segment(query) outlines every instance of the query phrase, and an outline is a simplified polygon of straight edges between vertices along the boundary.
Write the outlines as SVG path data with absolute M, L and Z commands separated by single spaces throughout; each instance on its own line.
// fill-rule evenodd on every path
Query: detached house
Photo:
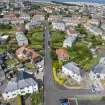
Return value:
M 3 93 L 2 94 L 2 95 L 4 99 L 4 100 L 8 100 L 16 97 L 19 95 L 25 95 L 30 93 L 31 95 L 33 92 L 37 92 L 38 90 L 38 85 L 36 81 L 32 78 L 32 75 L 27 72 L 23 69 L 20 69 L 20 71 L 18 71 L 18 73 L 15 79 L 8 82 L 8 83 Z
M 61 48 L 56 50 L 56 54 L 59 60 L 69 60 L 69 55 L 68 51 L 64 48 Z
M 65 27 L 66 29 L 64 22 L 52 22 L 52 25 L 54 30 L 65 31 Z
M 105 57 L 102 57 L 99 62 L 100 63 L 96 65 L 90 73 L 90 77 L 93 79 L 99 79 L 99 80 L 103 79 L 101 80 L 105 79 Z
M 75 41 L 77 37 L 75 36 L 69 36 L 69 37 L 65 39 L 63 43 L 63 47 L 67 48 L 68 47 L 72 47 L 72 46 Z
M 105 64 L 97 64 L 90 73 L 89 76 L 90 74 L 90 78 L 94 79 L 103 80 L 104 79 L 105 81 Z
M 19 46 L 27 46 L 28 44 L 28 40 L 23 32 L 16 32 L 16 39 Z
M 64 73 L 64 74 L 69 76 L 76 81 L 79 82 L 82 80 L 82 72 L 80 68 L 79 68 L 75 62 L 71 62 L 67 64 L 65 64 L 62 68 L 62 73 Z

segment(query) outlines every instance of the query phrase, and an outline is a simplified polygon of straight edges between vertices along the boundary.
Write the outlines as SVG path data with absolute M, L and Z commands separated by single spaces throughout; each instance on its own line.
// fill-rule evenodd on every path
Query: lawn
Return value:
M 61 42 L 65 39 L 66 33 L 58 31 L 53 31 L 51 32 L 52 38 L 52 43 L 57 43 L 58 41 Z
M 62 47 L 63 46 L 63 42 L 66 36 L 66 33 L 58 31 L 52 31 L 51 34 L 52 48 L 54 50 Z
M 27 36 L 28 39 L 30 44 L 29 45 L 30 47 L 35 49 L 39 51 L 44 49 L 44 43 L 43 30 L 41 27 L 37 27 L 39 28 L 35 28 L 34 30 L 30 30 L 32 31 L 28 33 Z

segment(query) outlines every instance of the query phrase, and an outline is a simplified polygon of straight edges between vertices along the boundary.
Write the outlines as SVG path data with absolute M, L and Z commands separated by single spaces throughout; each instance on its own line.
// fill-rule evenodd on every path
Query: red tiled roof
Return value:
M 59 60 L 60 58 L 65 60 L 69 59 L 69 53 L 68 52 L 65 48 L 61 48 L 56 50 L 56 55 L 58 56 Z

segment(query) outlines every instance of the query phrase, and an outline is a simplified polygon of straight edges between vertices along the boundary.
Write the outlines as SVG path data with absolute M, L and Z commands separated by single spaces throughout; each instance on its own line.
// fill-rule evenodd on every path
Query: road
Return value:
M 91 90 L 85 89 L 67 89 L 61 86 L 60 86 L 54 82 L 53 78 L 52 67 L 52 62 L 51 57 L 49 52 L 51 49 L 51 36 L 49 30 L 48 23 L 46 20 L 44 23 L 45 31 L 44 30 L 45 45 L 45 64 L 44 79 L 44 105 L 60 105 L 59 100 L 60 99 L 66 98 L 70 96 L 81 96 L 86 95 L 84 96 L 94 95 L 92 96 L 96 95 L 98 96 L 102 95 L 100 96 L 105 96 L 105 92 L 96 93 L 92 93 Z

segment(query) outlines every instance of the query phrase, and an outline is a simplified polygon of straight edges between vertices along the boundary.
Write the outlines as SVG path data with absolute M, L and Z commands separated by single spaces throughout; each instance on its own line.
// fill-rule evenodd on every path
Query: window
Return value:
M 25 93 L 25 91 L 21 91 L 21 93 Z

